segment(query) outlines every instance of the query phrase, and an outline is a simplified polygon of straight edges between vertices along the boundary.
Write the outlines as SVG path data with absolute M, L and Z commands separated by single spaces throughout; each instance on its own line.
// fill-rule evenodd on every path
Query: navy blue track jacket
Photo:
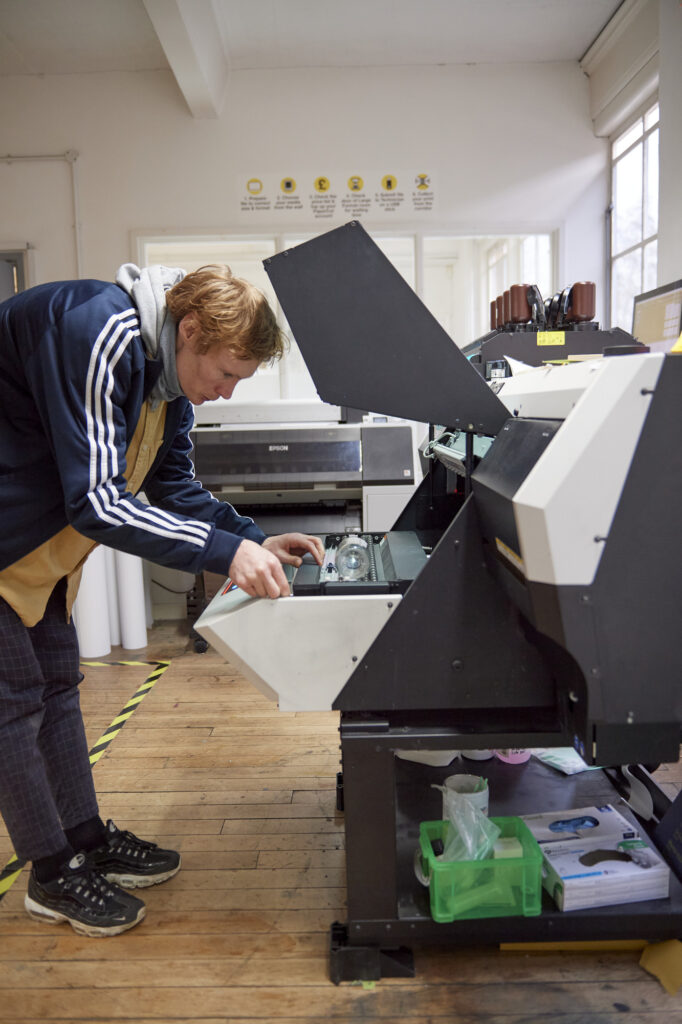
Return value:
M 92 280 L 40 284 L 0 304 L 0 567 L 5 569 L 69 524 L 88 538 L 166 566 L 192 572 L 208 569 L 225 574 L 243 537 L 261 544 L 265 535 L 250 518 L 239 516 L 231 505 L 215 500 L 194 477 L 189 434 L 193 424 L 193 408 L 184 397 L 168 403 L 163 443 L 142 487 L 152 507 L 136 499 L 127 489 L 125 454 L 139 418 L 142 406 L 160 372 L 162 363 L 146 358 L 136 309 L 127 294 L 118 285 Z

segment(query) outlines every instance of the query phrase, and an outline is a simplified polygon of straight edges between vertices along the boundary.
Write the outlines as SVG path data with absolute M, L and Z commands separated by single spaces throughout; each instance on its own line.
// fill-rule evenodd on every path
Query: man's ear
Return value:
M 181 319 L 178 325 L 179 334 L 181 340 L 192 345 L 198 337 L 200 329 L 198 318 L 194 312 L 190 312 Z

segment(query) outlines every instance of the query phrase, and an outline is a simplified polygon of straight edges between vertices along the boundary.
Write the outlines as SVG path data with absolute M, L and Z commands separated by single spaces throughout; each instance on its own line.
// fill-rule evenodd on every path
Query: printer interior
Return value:
M 392 531 L 385 534 L 351 533 L 327 535 L 324 539 L 325 552 L 321 567 L 308 555 L 294 574 L 291 585 L 293 595 L 370 594 L 404 593 L 426 562 L 426 554 L 416 535 L 410 532 Z

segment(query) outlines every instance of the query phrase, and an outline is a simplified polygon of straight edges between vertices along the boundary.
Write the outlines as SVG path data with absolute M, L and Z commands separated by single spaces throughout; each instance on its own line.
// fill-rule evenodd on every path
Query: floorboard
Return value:
M 184 623 L 162 623 L 152 629 L 143 651 L 114 650 L 102 666 L 85 666 L 81 700 L 89 741 L 94 744 L 159 661 L 171 662 L 94 768 L 103 816 L 183 853 L 183 870 L 167 884 L 143 892 L 148 916 L 137 929 L 111 940 L 87 940 L 65 926 L 49 927 L 30 920 L 23 909 L 25 870 L 0 902 L 0 1020 L 2 1024 L 160 1022 L 179 1024 L 304 1024 L 413 1021 L 422 1024 L 612 1024 L 682 1024 L 682 996 L 669 996 L 657 980 L 641 969 L 638 949 L 578 952 L 427 948 L 415 949 L 416 978 L 335 986 L 327 979 L 330 923 L 345 918 L 345 873 L 343 817 L 336 809 L 336 774 L 339 769 L 338 716 L 333 713 L 280 713 L 214 652 L 195 654 Z M 655 777 L 671 797 L 682 788 L 682 769 L 677 764 L 661 766 Z M 0 856 L 4 865 L 12 852 L 5 828 L 0 823 Z

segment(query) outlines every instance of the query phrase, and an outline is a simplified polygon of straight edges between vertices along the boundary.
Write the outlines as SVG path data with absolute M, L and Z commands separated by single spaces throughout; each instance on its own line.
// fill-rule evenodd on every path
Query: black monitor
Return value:
M 632 334 L 640 342 L 648 346 L 652 352 L 669 352 L 681 336 L 682 330 L 682 279 L 674 282 L 635 296 L 633 307 L 633 319 Z

